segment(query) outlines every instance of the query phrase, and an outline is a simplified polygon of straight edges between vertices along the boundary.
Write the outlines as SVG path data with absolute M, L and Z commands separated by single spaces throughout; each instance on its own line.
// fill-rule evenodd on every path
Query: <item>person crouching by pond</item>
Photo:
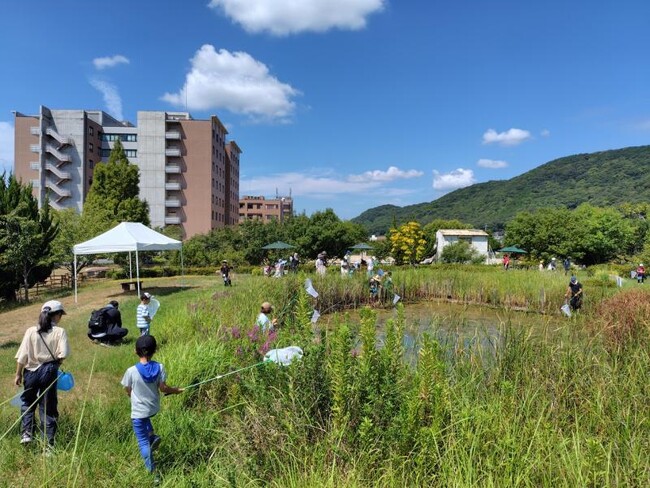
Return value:
M 565 296 L 569 301 L 570 306 L 572 311 L 576 311 L 580 309 L 582 305 L 583 297 L 583 287 L 581 283 L 577 280 L 576 276 L 571 276 L 570 280 Z
M 261 306 L 260 312 L 256 320 L 256 325 L 259 326 L 262 332 L 270 331 L 274 330 L 277 325 L 277 318 L 270 319 L 269 316 L 273 311 L 272 305 L 268 302 L 263 302 Z
M 15 357 L 17 362 L 15 385 L 25 387 L 21 397 L 22 404 L 21 409 L 22 419 L 21 444 L 28 444 L 34 439 L 34 421 L 36 405 L 39 404 L 39 412 L 41 431 L 47 437 L 48 445 L 53 447 L 58 424 L 58 414 L 57 382 L 59 367 L 62 362 L 69 354 L 69 349 L 66 331 L 58 325 L 62 317 L 66 313 L 60 301 L 51 300 L 42 305 L 37 327 L 33 326 L 27 329 Z

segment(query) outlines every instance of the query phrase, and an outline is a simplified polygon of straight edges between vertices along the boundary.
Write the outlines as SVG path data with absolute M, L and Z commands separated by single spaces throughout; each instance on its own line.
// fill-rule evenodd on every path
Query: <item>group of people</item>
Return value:
M 129 331 L 123 325 L 121 314 L 118 301 L 112 300 L 104 307 L 92 313 L 87 335 L 89 339 L 95 343 L 106 346 L 114 346 L 122 343 Z M 148 335 L 149 333 L 152 318 L 149 306 L 153 297 L 149 292 L 143 292 L 140 297 L 140 302 L 137 307 L 136 312 L 136 327 L 139 331 L 140 335 Z
M 60 366 L 70 353 L 67 334 L 60 324 L 66 312 L 61 301 L 51 300 L 42 305 L 37 325 L 27 328 L 15 357 L 17 365 L 14 384 L 24 390 L 20 393 L 21 407 L 21 425 L 20 444 L 30 445 L 35 440 L 35 411 L 39 409 L 40 431 L 46 442 L 46 452 L 51 453 L 54 447 L 59 418 L 57 388 Z M 144 310 L 153 296 L 143 292 L 138 309 L 138 327 L 142 333 L 135 342 L 135 350 L 138 360 L 135 365 L 127 369 L 121 381 L 126 393 L 130 397 L 132 426 L 146 469 L 153 473 L 155 469 L 153 451 L 159 446 L 161 439 L 154 431 L 150 419 L 160 411 L 160 392 L 167 394 L 181 393 L 183 389 L 166 385 L 166 372 L 164 366 L 152 359 L 157 349 L 156 338 L 150 334 L 151 317 Z M 111 302 L 109 308 L 113 330 L 119 322 L 121 329 L 121 319 L 117 303 Z M 127 334 L 120 333 L 120 338 Z

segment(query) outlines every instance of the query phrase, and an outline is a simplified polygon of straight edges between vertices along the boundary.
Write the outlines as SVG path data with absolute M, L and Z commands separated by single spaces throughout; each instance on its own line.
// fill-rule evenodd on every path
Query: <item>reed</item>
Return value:
M 499 325 L 501 341 L 488 351 L 479 342 L 438 342 L 440 320 L 432 320 L 432 329 L 413 349 L 419 351 L 415 361 L 405 361 L 402 337 L 407 326 L 401 304 L 378 342 L 375 308 L 366 307 L 365 278 L 312 277 L 320 299 L 314 300 L 304 292 L 304 275 L 280 280 L 240 276 L 228 290 L 198 280 L 195 287 L 158 295 L 163 304 L 152 327 L 161 344 L 157 359 L 166 365 L 170 384 L 184 385 L 256 363 L 266 347 L 297 344 L 306 352 L 302 360 L 284 368 L 270 363 L 163 399 L 162 411 L 153 421 L 163 443 L 157 457 L 165 486 L 359 486 L 644 486 L 650 471 L 647 450 L 649 407 L 647 388 L 650 377 L 646 313 L 628 314 L 607 323 L 605 310 L 620 313 L 619 304 L 645 303 L 647 296 L 602 285 L 603 304 L 568 320 L 557 313 L 565 288 L 566 277 L 536 272 L 446 268 L 394 270 L 397 292 L 410 301 L 443 298 L 548 312 L 543 332 L 534 333 L 512 319 L 514 311 Z M 129 404 L 118 382 L 123 372 L 135 359 L 131 345 L 110 349 L 86 347 L 84 316 L 69 313 L 67 326 L 74 349 L 69 365 L 79 384 L 70 397 L 61 396 L 61 425 L 56 456 L 44 459 L 38 450 L 23 450 L 13 435 L 0 441 L 0 475 L 11 486 L 135 486 L 152 482 L 141 464 L 129 422 Z M 272 301 L 283 322 L 275 337 L 260 334 L 253 325 L 261 301 Z M 615 342 L 626 346 L 613 348 L 606 329 L 621 319 L 635 339 Z M 326 311 L 357 307 L 361 313 L 335 313 L 313 326 L 309 319 L 312 308 Z M 17 411 L 1 406 L 0 424 L 10 426 Z M 10 365 L 14 350 L 0 349 L 0 363 Z M 588 298 L 601 295 L 587 284 Z M 120 308 L 135 308 L 135 299 Z

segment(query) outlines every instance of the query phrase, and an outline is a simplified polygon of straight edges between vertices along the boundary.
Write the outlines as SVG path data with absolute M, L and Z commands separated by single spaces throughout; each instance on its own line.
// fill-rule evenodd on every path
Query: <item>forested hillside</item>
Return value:
M 415 219 L 424 225 L 436 218 L 456 219 L 473 224 L 476 228 L 500 229 L 520 211 L 559 206 L 573 208 L 584 202 L 597 206 L 610 206 L 625 202 L 650 201 L 650 145 L 586 154 L 573 155 L 554 160 L 509 180 L 481 183 L 457 190 L 431 202 L 401 207 L 385 205 L 367 210 L 351 221 L 364 225 L 372 234 L 383 234 L 393 225 Z

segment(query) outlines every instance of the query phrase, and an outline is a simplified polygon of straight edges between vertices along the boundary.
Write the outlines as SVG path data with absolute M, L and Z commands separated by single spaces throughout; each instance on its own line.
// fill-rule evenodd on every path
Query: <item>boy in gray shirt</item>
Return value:
M 160 437 L 155 434 L 150 418 L 160 411 L 160 392 L 167 394 L 181 393 L 183 389 L 169 386 L 165 383 L 166 379 L 166 372 L 163 365 L 152 360 L 157 346 L 155 338 L 149 335 L 138 337 L 136 344 L 136 353 L 140 359 L 137 364 L 127 369 L 122 379 L 121 383 L 131 400 L 131 417 L 133 428 L 145 466 L 149 472 L 153 472 L 155 468 L 153 452 L 160 444 Z

